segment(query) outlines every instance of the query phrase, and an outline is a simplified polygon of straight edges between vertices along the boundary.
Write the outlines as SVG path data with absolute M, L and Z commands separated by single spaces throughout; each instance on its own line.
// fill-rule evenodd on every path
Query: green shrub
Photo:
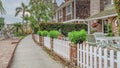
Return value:
M 57 31 L 61 30 L 61 32 L 64 36 L 68 36 L 68 33 L 72 31 L 80 31 L 81 29 L 85 29 L 87 32 L 87 25 L 86 24 L 82 24 L 70 23 L 40 23 L 40 29 L 43 30 L 51 31 L 52 30 L 59 30 Z
M 112 31 L 112 23 L 109 23 L 107 29 L 107 36 L 114 36 L 113 32 Z
M 57 38 L 60 34 L 58 31 L 54 30 L 52 32 L 51 30 L 48 34 L 49 37 L 52 38 Z
M 41 36 L 47 36 L 48 35 L 48 31 L 42 31 L 41 34 Z
M 44 31 L 39 31 L 36 33 L 40 36 L 42 36 L 42 32 Z
M 82 31 L 73 31 L 68 34 L 68 36 L 69 40 L 73 42 L 74 44 L 81 43 L 86 40 L 87 34 L 88 33 L 84 30 L 80 30 Z
M 73 31 L 73 32 L 68 33 L 68 37 L 70 41 L 74 42 L 76 45 L 79 41 L 79 33 L 81 32 L 77 31 Z
M 80 32 L 80 42 L 79 40 L 80 43 L 86 40 L 87 36 L 87 33 L 83 28 Z

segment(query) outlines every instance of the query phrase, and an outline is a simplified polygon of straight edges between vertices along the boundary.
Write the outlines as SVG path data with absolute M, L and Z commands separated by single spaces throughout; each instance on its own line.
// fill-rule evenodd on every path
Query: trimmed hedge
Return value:
M 78 24 L 72 23 L 40 23 L 40 30 L 48 30 L 46 31 L 56 30 L 60 31 L 63 35 L 67 36 L 69 32 L 74 31 L 79 31 L 83 29 L 87 31 L 87 25 L 85 24 L 80 24 L 76 23 Z
M 87 37 L 87 32 L 83 29 L 80 31 L 73 31 L 68 33 L 68 37 L 70 41 L 71 41 L 75 44 L 79 43 L 83 43 L 83 41 L 85 41 Z
M 48 35 L 49 37 L 53 39 L 53 38 L 57 38 L 60 34 L 59 31 L 55 30 L 53 30 L 49 32 Z

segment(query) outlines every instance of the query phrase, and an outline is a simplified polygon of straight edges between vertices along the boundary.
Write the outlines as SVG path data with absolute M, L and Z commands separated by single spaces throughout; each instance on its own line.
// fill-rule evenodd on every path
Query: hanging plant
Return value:
M 91 27 L 92 26 L 94 28 L 98 26 L 98 23 L 92 23 Z

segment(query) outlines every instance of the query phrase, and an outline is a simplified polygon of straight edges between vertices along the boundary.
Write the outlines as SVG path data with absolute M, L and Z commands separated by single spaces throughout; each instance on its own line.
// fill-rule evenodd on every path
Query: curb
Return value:
M 15 48 L 9 61 L 8 64 L 7 68 L 10 68 L 11 63 L 13 58 L 18 45 L 21 40 L 25 38 L 22 38 L 20 39 L 19 40 L 17 43 Z

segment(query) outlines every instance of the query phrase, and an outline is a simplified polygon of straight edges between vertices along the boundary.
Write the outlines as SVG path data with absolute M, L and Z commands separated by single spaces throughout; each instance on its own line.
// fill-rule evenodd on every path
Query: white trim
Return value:
M 70 15 L 73 13 L 71 12 L 65 14 L 67 15 L 65 16 Z
M 56 13 L 56 22 L 58 22 L 58 13 Z
M 67 5 L 66 6 L 66 15 L 68 15 L 72 14 L 72 6 L 73 5 L 69 4 Z M 69 9 L 70 7 L 70 12 L 68 12 L 68 6 L 70 6 Z
M 73 20 L 69 20 L 62 23 L 64 23 L 75 22 L 76 21 L 80 22 L 81 21 L 86 21 L 83 19 L 71 19 Z
M 94 20 L 106 18 L 110 17 L 117 16 L 117 14 L 111 14 L 113 15 L 109 15 L 100 17 L 94 18 L 86 19 L 86 21 Z
M 91 30 L 90 27 L 90 23 L 88 21 L 88 33 L 89 35 Z
M 63 16 L 63 9 L 60 9 L 59 12 L 59 18 L 62 18 Z
M 55 11 L 58 11 L 67 5 L 72 1 L 74 0 L 68 0 L 70 1 L 66 2 Z
M 104 33 L 104 20 L 102 18 L 102 33 Z

